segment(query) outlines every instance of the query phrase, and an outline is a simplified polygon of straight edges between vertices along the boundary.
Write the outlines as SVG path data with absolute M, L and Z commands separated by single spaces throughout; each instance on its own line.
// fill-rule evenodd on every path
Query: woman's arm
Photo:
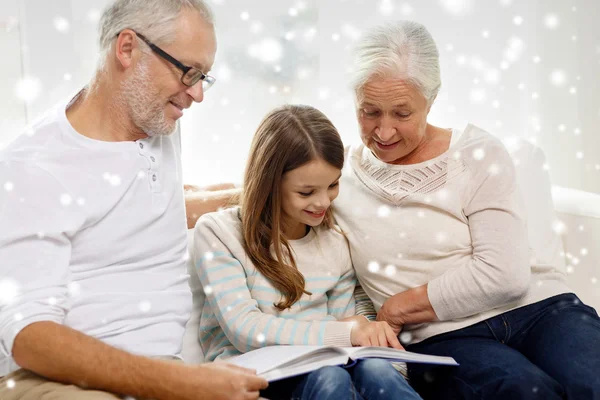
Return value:
M 465 159 L 471 172 L 471 182 L 465 194 L 464 212 L 468 222 L 472 239 L 473 255 L 467 264 L 460 268 L 449 269 L 425 285 L 397 294 L 384 303 L 379 318 L 387 321 L 397 329 L 403 325 L 440 320 L 451 320 L 470 316 L 517 301 L 527 293 L 530 280 L 529 249 L 522 200 L 516 181 L 515 170 L 510 156 L 499 141 L 495 140 L 485 148 L 484 160 Z

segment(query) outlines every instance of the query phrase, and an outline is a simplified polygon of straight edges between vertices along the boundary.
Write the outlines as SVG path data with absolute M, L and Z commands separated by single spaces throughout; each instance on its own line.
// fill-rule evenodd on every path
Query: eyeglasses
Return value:
M 134 31 L 138 37 L 144 41 L 155 53 L 182 71 L 181 82 L 190 88 L 200 81 L 202 81 L 202 87 L 205 92 L 214 84 L 216 79 L 214 77 L 204 74 L 203 72 L 196 68 L 185 65 L 154 44 L 143 35 Z

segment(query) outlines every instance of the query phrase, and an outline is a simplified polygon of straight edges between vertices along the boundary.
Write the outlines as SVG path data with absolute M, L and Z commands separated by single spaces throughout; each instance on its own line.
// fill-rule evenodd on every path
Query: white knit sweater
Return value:
M 525 213 L 511 158 L 499 140 L 475 126 L 468 125 L 464 131 L 454 130 L 450 150 L 432 160 L 412 165 L 392 165 L 381 162 L 363 144 L 349 149 L 340 187 L 340 194 L 335 203 L 336 221 L 349 238 L 353 263 L 360 282 L 378 310 L 387 299 L 397 293 L 428 283 L 428 296 L 440 321 L 404 327 L 415 343 L 435 335 L 465 327 L 512 309 L 533 303 L 557 294 L 569 292 L 563 273 L 554 265 L 531 264 L 533 259 L 528 242 Z

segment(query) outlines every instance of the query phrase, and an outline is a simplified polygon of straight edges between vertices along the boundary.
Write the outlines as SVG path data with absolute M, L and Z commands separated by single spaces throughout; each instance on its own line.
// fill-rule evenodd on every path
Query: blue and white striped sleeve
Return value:
M 301 321 L 280 317 L 262 312 L 256 300 L 252 297 L 248 284 L 246 270 L 238 258 L 233 256 L 230 248 L 234 246 L 239 249 L 242 244 L 231 228 L 218 224 L 212 214 L 202 216 L 196 226 L 194 236 L 194 249 L 196 269 L 209 303 L 225 335 L 238 351 L 245 352 L 269 345 L 327 345 L 350 346 L 351 323 L 334 321 Z M 273 302 L 280 301 L 280 296 L 274 292 Z

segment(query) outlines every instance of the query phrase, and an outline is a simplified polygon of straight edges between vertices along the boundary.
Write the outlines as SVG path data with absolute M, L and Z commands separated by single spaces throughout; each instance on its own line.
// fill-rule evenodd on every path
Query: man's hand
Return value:
M 389 326 L 387 322 L 383 321 L 379 322 L 375 321 L 370 321 L 362 316 L 355 316 L 344 319 L 344 321 L 350 321 L 354 323 L 351 332 L 351 342 L 353 346 L 369 346 L 392 347 L 397 349 L 404 350 L 397 337 Z
M 181 392 L 173 392 L 170 398 L 178 400 L 198 400 L 202 399 L 213 400 L 224 400 L 228 399 L 237 400 L 253 400 L 259 398 L 259 391 L 267 388 L 268 384 L 265 379 L 256 376 L 255 371 L 229 364 L 216 361 L 218 362 L 207 363 L 195 366 L 182 366 L 181 377 L 182 383 L 181 388 Z

